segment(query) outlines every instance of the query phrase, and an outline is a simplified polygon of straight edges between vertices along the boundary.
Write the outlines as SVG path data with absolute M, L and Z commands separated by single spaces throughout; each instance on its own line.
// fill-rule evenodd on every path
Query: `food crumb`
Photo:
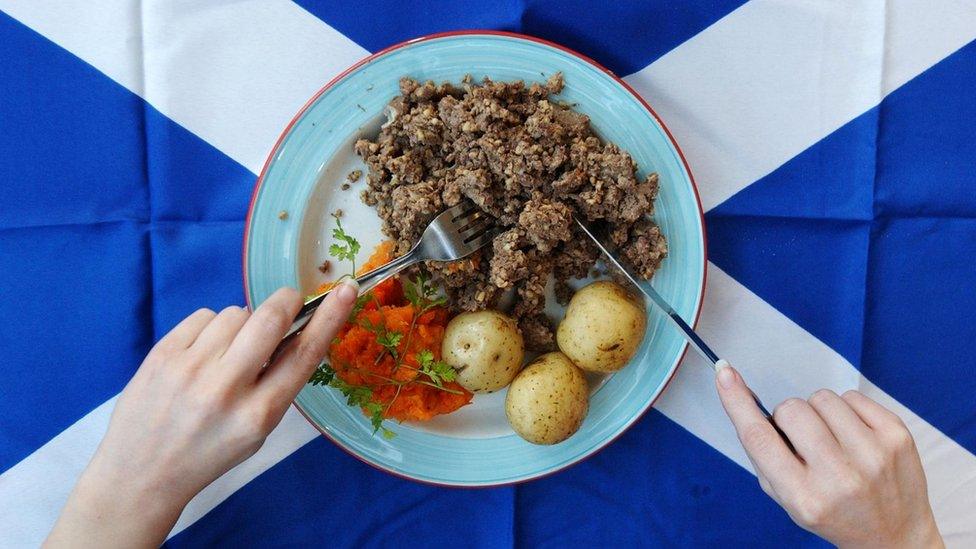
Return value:
M 288 217 L 288 212 L 284 210 L 281 210 L 277 215 L 278 219 L 281 220 L 286 220 Z
M 347 177 L 350 182 L 355 182 L 359 180 L 362 175 L 362 170 L 358 169 L 351 171 L 347 176 Z
M 337 219 L 342 217 L 343 215 L 343 211 L 342 209 L 338 209 L 333 212 L 333 217 L 337 218 Z
M 326 274 L 328 273 L 331 267 L 331 263 L 329 260 L 325 260 L 318 268 L 318 269 L 321 273 Z
M 340 188 L 344 191 L 348 190 L 350 188 L 350 184 L 348 183 L 343 183 Z

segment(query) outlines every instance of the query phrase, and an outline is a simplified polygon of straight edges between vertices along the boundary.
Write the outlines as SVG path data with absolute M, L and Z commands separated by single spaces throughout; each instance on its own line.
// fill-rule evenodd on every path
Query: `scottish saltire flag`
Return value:
M 240 257 L 244 217 L 256 174 L 286 122 L 319 87 L 355 61 L 390 44 L 432 32 L 471 28 L 515 30 L 565 44 L 607 65 L 641 93 L 669 125 L 695 174 L 705 207 L 710 261 L 700 331 L 771 403 L 826 387 L 840 391 L 857 387 L 901 415 L 919 443 L 937 521 L 950 546 L 976 546 L 976 262 L 976 4 L 970 0 L 671 1 L 324 1 L 0 0 L 0 547 L 35 546 L 43 539 L 106 426 L 114 400 L 154 342 L 195 308 L 243 304 Z M 710 371 L 690 354 L 655 409 L 600 454 L 553 476 L 515 487 L 475 490 L 436 488 L 394 478 L 347 456 L 291 411 L 259 453 L 209 487 L 190 504 L 166 543 L 173 545 L 390 547 L 459 544 L 472 547 L 599 546 L 818 546 L 824 543 L 796 526 L 760 489 L 715 396 Z

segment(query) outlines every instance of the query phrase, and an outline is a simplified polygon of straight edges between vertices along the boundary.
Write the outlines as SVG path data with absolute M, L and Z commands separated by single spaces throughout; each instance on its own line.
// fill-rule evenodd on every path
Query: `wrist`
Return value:
M 107 515 L 118 516 L 138 515 L 142 517 L 167 517 L 179 514 L 187 503 L 183 497 L 171 493 L 171 491 L 156 483 L 133 478 L 101 477 L 93 474 L 87 478 L 80 480 L 77 489 L 79 499 L 88 505 L 92 510 L 96 509 Z
M 179 483 L 170 481 L 141 467 L 131 467 L 116 460 L 102 460 L 97 454 L 79 480 L 78 489 L 89 502 L 119 513 L 134 514 L 149 517 L 169 517 L 175 514 L 174 521 L 193 495 L 184 493 Z
M 842 544 L 838 546 L 871 548 L 876 547 L 884 547 L 910 549 L 944 549 L 945 545 L 933 517 L 929 516 L 927 519 L 921 520 L 907 528 L 895 533 L 886 539 L 865 540 L 860 543 L 850 545 Z
M 79 545 L 94 547 L 112 547 L 135 546 L 157 547 L 161 544 L 178 519 L 189 498 L 176 492 L 161 480 L 108 464 L 97 455 L 81 476 L 48 540 L 49 545 L 78 546 L 80 540 L 86 540 Z
M 903 528 L 891 530 L 880 535 L 871 535 L 865 538 L 857 536 L 853 539 L 841 540 L 825 539 L 843 549 L 871 549 L 877 547 L 882 547 L 904 549 L 945 549 L 945 544 L 932 515 L 927 518 L 915 521 L 906 521 Z

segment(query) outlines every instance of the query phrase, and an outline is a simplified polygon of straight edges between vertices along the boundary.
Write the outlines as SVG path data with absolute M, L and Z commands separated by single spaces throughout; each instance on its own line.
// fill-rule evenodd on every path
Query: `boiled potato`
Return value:
M 578 430 L 588 410 L 589 389 L 584 374 L 561 352 L 552 352 L 540 356 L 525 368 L 515 379 L 509 388 L 506 400 L 506 415 L 512 427 L 519 436 L 534 444 L 554 444 L 565 440 Z
M 524 357 L 524 348 L 523 339 L 514 320 L 497 311 L 487 310 L 483 311 L 462 313 L 451 320 L 447 326 L 442 345 L 442 359 L 458 371 L 456 381 L 470 391 L 478 393 L 496 391 L 508 385 L 519 371 Z
M 642 341 L 646 326 L 646 312 L 639 302 L 619 285 L 608 281 L 597 281 L 578 291 L 570 301 L 564 318 L 558 327 L 556 336 L 558 347 L 575 364 L 584 370 L 598 372 L 614 372 L 625 366 L 636 351 Z

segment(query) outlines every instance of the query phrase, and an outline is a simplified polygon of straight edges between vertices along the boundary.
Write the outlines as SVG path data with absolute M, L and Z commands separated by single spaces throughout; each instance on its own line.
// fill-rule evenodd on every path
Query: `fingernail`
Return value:
M 344 301 L 353 301 L 358 297 L 359 289 L 359 284 L 357 280 L 353 278 L 345 278 L 337 290 L 337 296 Z
M 717 378 L 719 383 L 722 387 L 727 389 L 732 387 L 735 383 L 735 379 L 736 375 L 734 370 L 726 360 L 722 359 L 717 362 L 715 366 Z

